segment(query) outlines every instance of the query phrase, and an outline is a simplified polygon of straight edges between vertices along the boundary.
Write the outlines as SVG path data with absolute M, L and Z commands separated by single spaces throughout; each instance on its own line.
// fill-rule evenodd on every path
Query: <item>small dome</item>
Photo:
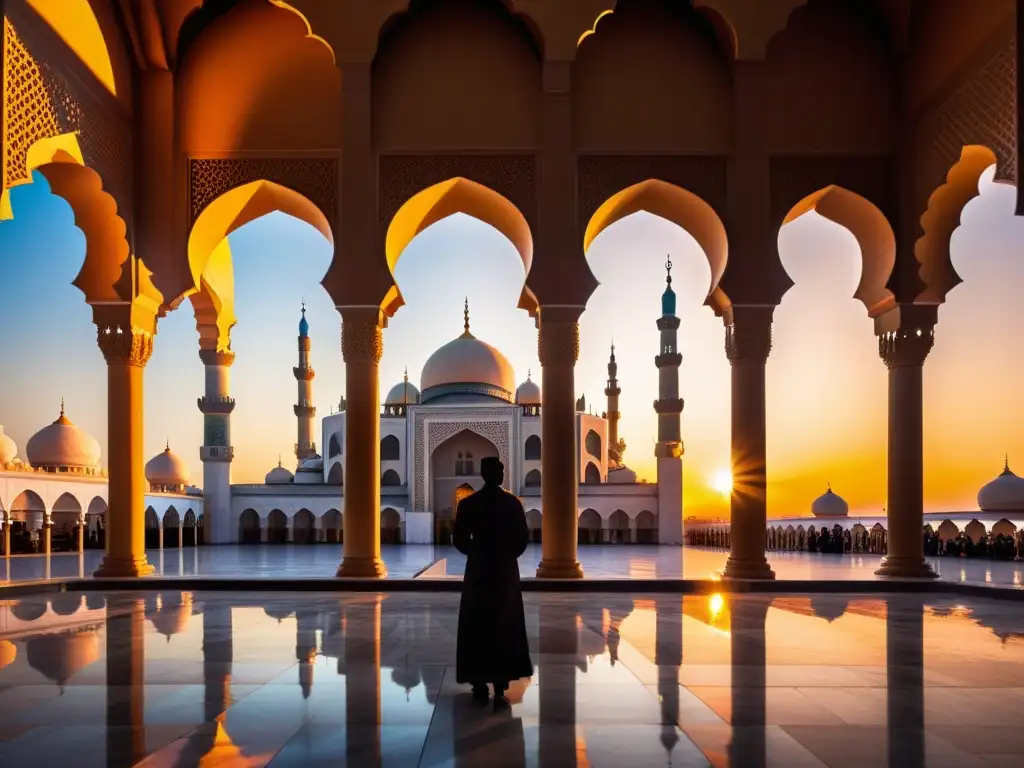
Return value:
M 312 454 L 301 461 L 297 469 L 298 472 L 323 472 L 323 458 L 318 454 Z
M 502 353 L 492 346 L 474 337 L 469 331 L 468 303 L 465 313 L 464 333 L 441 347 L 430 356 L 424 366 L 421 376 L 421 390 L 428 399 L 433 395 L 427 391 L 437 387 L 437 395 L 460 391 L 478 390 L 483 394 L 493 394 L 511 402 L 515 388 L 513 368 Z
M 662 297 L 662 312 L 663 316 L 675 315 L 676 309 L 676 295 L 671 286 L 672 280 L 671 276 L 672 264 L 670 257 L 666 264 L 667 277 L 666 280 L 666 288 Z
M 812 504 L 812 513 L 816 516 L 822 516 L 826 517 L 835 516 L 846 516 L 849 512 L 849 508 L 847 502 L 838 495 L 834 493 L 829 485 L 826 493 L 816 499 Z
M 191 476 L 188 466 L 182 459 L 172 452 L 167 444 L 164 451 L 152 458 L 145 466 L 145 475 L 147 482 L 155 486 L 184 486 L 188 484 Z
M 620 465 L 616 467 L 608 470 L 607 477 L 608 484 L 623 483 L 637 483 L 637 477 L 636 472 L 624 465 Z
M 406 380 L 397 384 L 390 389 L 384 401 L 384 405 L 393 405 L 418 404 L 420 401 L 420 392 L 415 386 L 406 379 Z
M 308 322 L 305 316 L 305 306 L 303 301 L 301 313 L 301 318 L 299 324 L 299 335 L 302 337 L 308 337 L 309 326 Z
M 27 460 L 33 467 L 53 470 L 68 469 L 95 470 L 99 468 L 101 451 L 98 442 L 91 436 L 74 425 L 65 415 L 63 401 L 60 414 L 57 420 L 44 428 L 31 437 L 26 447 Z
M 278 465 L 269 472 L 265 477 L 265 484 L 283 484 L 292 483 L 294 479 L 293 474 L 282 466 L 280 458 Z
M 193 599 L 191 593 L 185 592 L 171 596 L 172 594 L 160 595 L 159 609 L 149 618 L 155 629 L 169 641 L 171 637 L 185 631 L 193 612 Z
M 540 388 L 536 383 L 532 381 L 531 374 L 528 370 L 528 376 L 526 381 L 517 388 L 515 398 L 517 404 L 524 405 L 541 405 L 541 392 Z
M 982 511 L 1017 512 L 1024 510 L 1024 480 L 1010 470 L 1007 459 L 1002 473 L 980 489 L 977 498 L 978 505 Z
M 100 658 L 100 646 L 99 637 L 94 627 L 88 627 L 80 630 L 43 635 L 28 640 L 26 644 L 28 662 L 30 666 L 61 687 L 84 668 Z
M 17 447 L 14 441 L 8 436 L 4 432 L 2 425 L 0 425 L 0 467 L 8 463 L 14 462 L 17 455 Z

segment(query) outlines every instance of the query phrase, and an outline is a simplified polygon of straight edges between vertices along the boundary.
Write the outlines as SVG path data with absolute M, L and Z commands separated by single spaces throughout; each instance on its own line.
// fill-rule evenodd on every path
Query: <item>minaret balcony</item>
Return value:
M 293 373 L 297 381 L 298 380 L 304 380 L 309 381 L 315 379 L 315 370 L 310 366 L 306 366 L 302 367 L 293 367 Z
M 621 393 L 621 388 L 616 385 L 609 384 L 604 391 L 605 397 L 618 397 Z
M 200 411 L 205 415 L 227 415 L 232 413 L 235 407 L 235 399 L 227 396 L 222 396 L 210 397 L 204 396 L 197 399 L 197 405 Z
M 664 353 L 656 356 L 655 361 L 656 367 L 660 368 L 667 367 L 679 367 L 682 361 L 682 357 L 681 353 Z
M 683 411 L 684 402 L 682 398 L 666 399 L 665 398 L 654 401 L 654 409 L 658 415 L 678 415 Z
M 233 446 L 200 446 L 200 457 L 202 462 L 229 462 L 233 461 Z
M 304 446 L 297 442 L 294 445 L 294 451 L 296 455 L 302 457 L 315 454 L 317 453 L 316 444 L 315 442 L 308 443 L 308 446 Z
M 311 418 L 315 416 L 316 412 L 315 406 L 304 404 L 298 404 L 293 406 L 293 410 L 296 417 L 307 417 Z

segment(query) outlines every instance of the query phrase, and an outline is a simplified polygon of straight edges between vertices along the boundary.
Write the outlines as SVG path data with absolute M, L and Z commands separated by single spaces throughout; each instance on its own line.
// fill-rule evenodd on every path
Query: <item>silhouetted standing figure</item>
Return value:
M 467 557 L 459 616 L 457 658 L 457 682 L 472 684 L 475 699 L 485 703 L 488 697 L 487 683 L 493 684 L 496 710 L 508 704 L 503 695 L 510 681 L 532 676 L 533 667 L 529 651 L 517 558 L 526 550 L 529 534 L 524 509 L 518 498 L 502 489 L 504 466 L 497 458 L 489 457 L 481 460 L 481 476 L 485 484 L 483 488 L 462 500 L 456 510 L 454 529 L 454 546 Z

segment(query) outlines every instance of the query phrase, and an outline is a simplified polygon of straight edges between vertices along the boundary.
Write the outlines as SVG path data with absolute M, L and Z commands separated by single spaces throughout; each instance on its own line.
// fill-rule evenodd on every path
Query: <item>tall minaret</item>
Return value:
M 682 479 L 682 463 L 683 445 L 681 440 L 680 417 L 684 402 L 679 396 L 679 368 L 683 359 L 677 345 L 677 332 L 680 322 L 676 314 L 676 297 L 671 285 L 671 258 L 666 263 L 666 288 L 662 297 L 662 314 L 657 323 L 661 338 L 660 351 L 654 361 L 659 370 L 659 399 L 653 404 L 658 417 L 658 436 L 655 448 L 657 462 L 659 513 L 659 544 L 683 544 Z
M 297 441 L 294 452 L 300 462 L 305 458 L 316 453 L 316 444 L 312 441 L 314 425 L 315 409 L 312 399 L 312 381 L 316 374 L 310 363 L 310 349 L 309 326 L 305 316 L 305 305 L 303 301 L 302 306 L 302 316 L 300 320 L 298 341 L 299 365 L 292 369 L 298 385 L 298 400 L 293 410 L 297 418 Z
M 614 342 L 612 342 L 610 357 L 607 368 L 608 372 L 608 378 L 607 385 L 604 391 L 607 399 L 608 445 L 612 450 L 618 451 L 618 423 L 620 416 L 618 405 L 618 400 L 621 390 L 617 381 L 617 367 Z

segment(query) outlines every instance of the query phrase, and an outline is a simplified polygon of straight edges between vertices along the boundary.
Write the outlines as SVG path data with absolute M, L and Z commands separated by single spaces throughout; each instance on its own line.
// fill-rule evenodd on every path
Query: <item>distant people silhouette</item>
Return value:
M 481 475 L 485 487 L 460 501 L 456 509 L 454 529 L 454 546 L 467 557 L 459 616 L 457 654 L 457 682 L 472 684 L 474 700 L 485 704 L 488 699 L 487 683 L 493 684 L 495 711 L 508 707 L 508 702 L 504 695 L 510 681 L 533 676 L 533 667 L 529 650 L 517 559 L 526 550 L 529 534 L 524 509 L 518 498 L 502 489 L 505 468 L 498 458 L 488 457 L 481 460 Z

